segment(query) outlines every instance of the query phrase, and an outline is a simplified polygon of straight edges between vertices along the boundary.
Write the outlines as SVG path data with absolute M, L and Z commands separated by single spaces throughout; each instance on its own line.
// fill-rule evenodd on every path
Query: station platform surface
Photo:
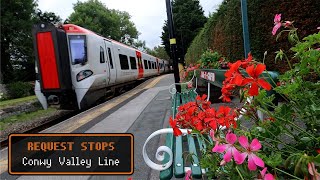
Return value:
M 79 114 L 39 133 L 132 133 L 134 136 L 134 171 L 133 175 L 127 176 L 83 176 L 79 175 L 69 176 L 49 176 L 45 175 L 37 176 L 30 175 L 12 176 L 7 173 L 7 149 L 1 150 L 1 175 L 0 180 L 8 179 L 29 180 L 77 180 L 98 180 L 102 179 L 113 180 L 121 180 L 130 178 L 140 180 L 159 179 L 159 172 L 151 169 L 145 164 L 142 155 L 142 147 L 148 136 L 156 130 L 164 128 L 168 126 L 169 117 L 171 112 L 171 95 L 169 92 L 169 86 L 174 83 L 174 79 L 173 74 L 167 74 L 150 79 L 141 84 L 136 88 L 106 102 Z M 156 150 L 159 146 L 164 144 L 164 136 L 154 138 L 149 142 L 147 150 L 149 157 L 154 161 Z

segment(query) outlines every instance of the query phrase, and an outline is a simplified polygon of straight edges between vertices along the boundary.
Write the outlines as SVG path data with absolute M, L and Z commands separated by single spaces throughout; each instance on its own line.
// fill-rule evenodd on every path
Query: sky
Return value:
M 99 0 L 105 4 L 107 8 L 112 9 L 116 9 L 122 11 L 127 11 L 131 15 L 131 19 L 135 24 L 137 29 L 140 33 L 139 39 L 145 41 L 147 47 L 152 48 L 156 46 L 161 45 L 161 37 L 162 29 L 164 22 L 167 18 L 166 13 L 166 9 L 165 0 Z M 38 0 L 38 8 L 44 11 L 48 11 L 53 12 L 58 15 L 64 20 L 73 12 L 73 6 L 78 0 Z M 218 7 L 222 0 L 200 0 L 200 5 L 202 6 L 206 16 L 208 16 L 210 12 L 214 12 Z M 79 0 L 82 1 L 86 0 Z

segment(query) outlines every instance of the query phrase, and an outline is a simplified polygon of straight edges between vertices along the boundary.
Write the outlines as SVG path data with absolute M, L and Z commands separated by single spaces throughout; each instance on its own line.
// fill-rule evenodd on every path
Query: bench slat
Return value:
M 174 159 L 175 157 L 174 164 L 174 174 L 176 178 L 183 178 L 185 176 L 184 167 L 183 150 L 182 140 L 182 136 L 177 136 L 179 137 L 175 137 L 175 146 Z
M 200 178 L 202 177 L 202 173 L 198 157 L 198 154 L 196 148 L 195 142 L 192 136 L 193 135 L 187 135 L 188 142 L 188 146 L 190 154 L 193 154 L 192 157 L 193 160 L 192 161 L 191 169 L 192 173 L 192 177 L 197 178 L 201 179 Z
M 163 171 L 160 171 L 160 180 L 170 180 L 172 178 L 173 174 L 173 167 L 172 164 L 169 168 Z M 171 149 L 173 149 L 173 135 L 172 133 L 168 133 L 166 137 L 166 146 L 170 148 Z M 164 159 L 162 163 L 164 164 L 168 162 L 169 160 L 169 156 L 166 152 L 165 155 Z

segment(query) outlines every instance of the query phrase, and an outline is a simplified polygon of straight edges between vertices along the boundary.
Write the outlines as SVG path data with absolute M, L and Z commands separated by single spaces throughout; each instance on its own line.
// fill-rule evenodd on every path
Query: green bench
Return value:
M 187 129 L 181 129 L 183 135 L 178 137 L 173 136 L 173 131 L 171 127 L 167 128 L 161 129 L 151 134 L 147 139 L 143 147 L 143 157 L 147 165 L 153 169 L 160 171 L 160 180 L 166 180 L 171 179 L 173 175 L 177 178 L 184 178 L 186 171 L 190 169 L 192 172 L 192 177 L 200 179 L 204 171 L 200 166 L 199 160 L 196 155 L 200 154 L 199 149 L 203 150 L 206 148 L 200 137 L 194 134 L 188 134 Z M 178 107 L 183 104 L 190 102 L 195 101 L 197 94 L 196 89 L 197 87 L 191 89 L 183 88 L 181 93 L 177 92 L 175 88 L 175 84 L 170 86 L 169 90 L 172 96 L 172 113 L 173 119 L 178 111 Z M 161 164 L 157 164 L 151 161 L 146 153 L 146 145 L 149 140 L 154 137 L 161 134 L 166 134 L 165 146 L 160 146 L 157 150 L 156 155 L 156 159 L 162 162 Z M 186 167 L 183 151 L 187 151 L 191 154 L 196 154 L 191 156 L 192 160 L 190 166 Z M 192 82 L 194 78 L 197 85 L 197 80 L 194 73 L 193 79 L 188 82 Z M 187 83 L 181 83 L 179 84 L 187 86 Z
M 171 133 L 166 135 L 166 146 L 173 150 L 173 156 L 174 158 L 172 166 L 167 169 L 160 172 L 160 179 L 165 180 L 172 179 L 173 175 L 177 178 L 184 178 L 186 170 L 191 169 L 193 178 L 201 178 L 203 172 L 200 166 L 199 161 L 196 155 L 199 154 L 198 149 L 195 141 L 198 141 L 201 149 L 205 149 L 205 145 L 200 138 L 192 134 L 188 134 L 184 136 L 180 136 L 176 137 Z M 173 96 L 172 101 L 172 111 L 173 119 L 176 114 L 178 110 L 177 109 L 181 104 L 185 104 L 189 102 L 194 101 L 197 95 L 194 88 L 193 90 L 189 90 L 185 92 L 180 93 L 176 92 Z M 185 167 L 185 161 L 183 155 L 184 150 L 183 148 L 183 144 L 186 144 L 187 141 L 187 148 L 186 146 L 187 151 L 191 154 L 196 154 L 192 156 L 192 163 L 190 167 Z M 163 162 L 164 163 L 168 162 L 170 157 L 166 153 Z

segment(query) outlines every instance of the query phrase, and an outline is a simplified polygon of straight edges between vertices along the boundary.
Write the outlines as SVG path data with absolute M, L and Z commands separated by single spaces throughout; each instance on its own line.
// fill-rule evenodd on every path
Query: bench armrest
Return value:
M 149 167 L 155 170 L 161 171 L 164 170 L 168 169 L 172 164 L 173 160 L 173 153 L 171 149 L 169 147 L 165 146 L 160 146 L 157 150 L 156 155 L 156 159 L 159 161 L 163 161 L 164 159 L 165 153 L 168 153 L 169 157 L 169 161 L 167 163 L 163 164 L 157 164 L 150 160 L 150 159 L 147 154 L 146 150 L 146 146 L 149 141 L 154 137 L 158 135 L 170 133 L 172 134 L 173 133 L 173 129 L 171 128 L 163 128 L 165 129 L 161 129 L 154 132 L 149 136 L 143 146 L 143 147 L 142 153 L 144 160 Z M 188 129 L 180 129 L 183 135 L 189 134 L 188 133 Z

